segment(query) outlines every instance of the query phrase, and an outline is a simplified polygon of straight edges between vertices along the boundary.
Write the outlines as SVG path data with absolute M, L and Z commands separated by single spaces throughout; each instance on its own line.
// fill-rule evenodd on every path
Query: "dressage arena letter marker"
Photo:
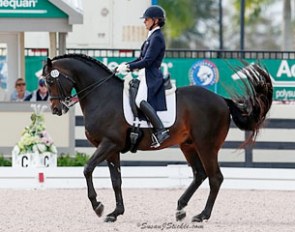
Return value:
M 21 166 L 24 167 L 28 167 L 28 162 L 29 158 L 27 156 L 23 156 L 21 160 Z M 27 162 L 25 162 L 26 159 Z

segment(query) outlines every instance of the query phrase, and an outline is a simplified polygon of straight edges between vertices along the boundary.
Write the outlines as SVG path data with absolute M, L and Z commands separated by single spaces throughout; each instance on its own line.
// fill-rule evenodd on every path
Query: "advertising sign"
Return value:
M 0 0 L 0 18 L 55 18 L 64 18 L 68 17 L 67 15 L 52 4 L 47 0 Z
M 165 58 L 161 67 L 164 74 L 170 73 L 171 79 L 175 81 L 177 87 L 192 85 L 199 85 L 227 98 L 231 89 L 237 90 L 241 85 L 240 77 L 244 78 L 238 72 L 243 66 L 242 62 L 237 59 L 209 59 Z M 280 60 L 264 59 L 259 61 L 259 65 L 264 66 L 271 76 L 274 89 L 273 99 L 277 101 L 295 101 L 295 60 Z M 41 71 L 42 67 L 42 62 L 47 58 L 35 56 L 36 57 L 26 57 L 26 79 L 28 83 L 28 89 L 34 90 L 37 86 L 37 78 Z M 126 62 L 133 60 L 133 58 L 128 58 L 124 57 L 120 58 L 114 57 L 95 57 L 102 62 L 112 70 L 120 64 Z M 249 63 L 258 62 L 255 60 L 245 60 Z M 133 75 L 136 76 L 138 72 L 134 72 Z

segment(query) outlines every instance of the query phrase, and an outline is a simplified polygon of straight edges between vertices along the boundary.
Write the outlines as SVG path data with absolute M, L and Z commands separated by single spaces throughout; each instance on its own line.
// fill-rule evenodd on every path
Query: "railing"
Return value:
M 295 51 L 240 51 L 210 50 L 194 50 L 168 49 L 165 56 L 168 58 L 205 58 L 210 59 L 214 58 L 231 59 L 287 59 L 295 59 Z M 90 49 L 70 48 L 66 49 L 67 53 L 72 53 L 85 54 L 92 57 L 137 57 L 141 51 L 137 49 Z M 49 49 L 45 48 L 25 48 L 25 55 L 30 56 L 49 56 Z M 0 55 L 6 55 L 6 48 L 0 48 Z

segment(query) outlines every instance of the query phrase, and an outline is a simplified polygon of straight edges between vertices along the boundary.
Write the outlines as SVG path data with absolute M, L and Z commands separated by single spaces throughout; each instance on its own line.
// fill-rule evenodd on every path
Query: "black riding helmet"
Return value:
M 158 23 L 160 27 L 164 26 L 165 22 L 165 12 L 163 8 L 157 5 L 153 5 L 146 9 L 146 10 L 141 18 L 150 18 L 155 19 L 156 17 L 159 21 L 159 23 Z

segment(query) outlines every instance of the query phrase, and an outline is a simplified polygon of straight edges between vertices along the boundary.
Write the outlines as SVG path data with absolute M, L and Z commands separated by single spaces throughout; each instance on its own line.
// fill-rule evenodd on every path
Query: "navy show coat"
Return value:
M 164 37 L 160 29 L 158 29 L 153 32 L 143 44 L 141 50 L 140 57 L 135 60 L 128 63 L 131 71 L 136 69 L 140 69 L 145 68 L 146 83 L 147 83 L 148 93 L 147 102 L 157 111 L 164 111 L 167 109 L 166 104 L 165 92 L 163 74 L 160 69 L 162 61 L 164 57 L 165 53 L 165 47 L 166 49 Z

